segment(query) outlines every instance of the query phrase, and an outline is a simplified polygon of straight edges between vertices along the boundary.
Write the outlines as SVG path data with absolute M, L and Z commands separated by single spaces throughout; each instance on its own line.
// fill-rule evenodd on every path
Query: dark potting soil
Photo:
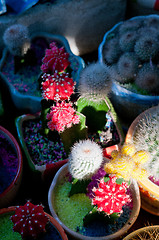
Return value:
M 0 194 L 4 192 L 5 189 L 7 189 L 14 179 L 16 175 L 18 167 L 18 159 L 15 151 L 9 142 L 1 132 L 0 134 Z
M 64 150 L 63 144 L 60 139 L 60 138 L 55 139 L 55 141 L 50 140 L 46 137 L 41 134 L 41 120 L 39 119 L 36 119 L 32 120 L 24 121 L 23 126 L 23 130 L 24 140 L 26 144 L 31 157 L 34 164 L 40 166 L 53 163 L 66 159 L 66 154 Z

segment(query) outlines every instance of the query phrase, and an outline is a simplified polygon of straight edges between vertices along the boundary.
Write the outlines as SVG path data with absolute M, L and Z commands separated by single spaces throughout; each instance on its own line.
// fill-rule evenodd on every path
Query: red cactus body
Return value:
M 50 49 L 46 49 L 45 54 L 45 55 L 42 61 L 44 63 L 41 65 L 41 69 L 44 73 L 48 73 L 52 74 L 56 69 L 59 72 L 63 72 L 70 64 L 69 59 L 68 61 L 69 55 L 69 53 L 65 52 L 65 51 L 64 47 L 59 48 L 57 47 L 55 42 L 52 42 L 50 45 Z
M 128 187 L 128 185 L 126 182 L 122 182 L 122 184 L 117 184 L 116 181 L 117 180 L 116 176 L 112 175 L 113 176 L 109 176 L 109 180 L 106 182 L 105 183 L 104 178 L 101 179 L 99 183 L 98 187 L 93 189 L 94 195 L 95 195 L 93 199 L 92 200 L 92 204 L 97 206 L 98 210 L 97 208 L 98 211 L 103 211 L 108 215 L 112 214 L 113 213 L 122 213 L 122 206 L 131 201 L 130 196 L 126 194 L 126 191 Z
M 58 101 L 56 104 L 56 106 L 52 106 L 51 112 L 48 114 L 47 115 L 47 119 L 51 121 L 48 122 L 48 126 L 52 131 L 55 130 L 59 132 L 61 132 L 65 130 L 65 126 L 66 128 L 70 128 L 72 125 L 73 124 L 78 124 L 80 120 L 78 115 L 74 114 L 76 113 L 74 109 L 73 108 L 71 103 L 67 103 L 63 101 L 64 102 L 59 103 Z
M 11 216 L 11 219 L 14 224 L 13 230 L 16 232 L 19 232 L 23 238 L 26 237 L 30 237 L 37 238 L 37 237 L 40 233 L 45 232 L 45 228 L 47 221 L 48 223 L 48 218 L 45 214 L 41 205 L 35 205 L 28 201 L 24 206 L 18 206 L 15 211 L 15 214 Z
M 43 92 L 42 94 L 45 99 L 49 99 L 54 100 L 56 101 L 69 99 L 69 98 L 74 91 L 74 87 L 75 83 L 72 78 L 69 78 L 67 73 L 60 73 L 56 72 L 52 75 L 48 74 L 44 74 L 42 77 L 44 81 L 42 83 L 42 88 Z

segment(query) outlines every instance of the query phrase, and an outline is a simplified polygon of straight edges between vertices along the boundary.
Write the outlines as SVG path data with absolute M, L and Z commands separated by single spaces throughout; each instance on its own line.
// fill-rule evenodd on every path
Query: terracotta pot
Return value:
M 8 206 L 13 200 L 16 196 L 18 192 L 22 179 L 22 177 L 23 163 L 21 150 L 18 143 L 12 134 L 6 129 L 4 127 L 0 126 L 0 133 L 6 138 L 16 154 L 18 159 L 18 166 L 16 174 L 13 180 L 10 184 L 0 195 L 0 208 Z
M 67 236 L 64 230 L 61 226 L 52 216 L 45 212 L 45 213 L 49 219 L 49 221 L 55 228 L 58 232 L 62 240 L 68 240 Z M 13 213 L 13 215 L 16 208 L 15 206 L 10 206 L 12 207 L 4 208 L 0 209 L 0 217 L 4 215 L 10 214 Z
M 33 114 L 39 112 L 41 109 L 41 101 L 42 97 L 38 97 L 41 96 L 41 92 L 39 88 L 39 96 L 36 96 L 32 94 L 23 93 L 17 90 L 14 86 L 14 85 L 9 82 L 6 75 L 4 74 L 3 73 L 3 68 L 9 54 L 9 51 L 5 48 L 4 48 L 2 56 L 0 63 L 0 82 L 5 85 L 6 89 L 7 88 L 11 98 L 11 100 L 16 108 L 16 109 L 25 113 L 29 113 Z M 44 32 L 38 32 L 40 33 L 32 34 L 31 38 L 31 42 L 36 41 L 34 40 L 40 38 L 45 39 L 45 40 L 48 44 L 54 41 L 57 45 L 62 46 L 64 46 L 66 52 L 69 53 L 69 57 L 70 65 L 71 69 L 73 70 L 71 75 L 72 75 L 73 80 L 77 83 L 75 84 L 78 85 L 78 81 L 79 75 L 85 64 L 82 58 L 73 54 L 68 43 L 68 42 L 65 37 L 59 35 L 55 35 Z M 39 69 L 39 73 L 37 75 L 37 84 L 36 88 L 38 88 L 38 79 L 41 73 Z M 47 48 L 46 46 L 43 47 Z M 49 49 L 49 44 L 48 47 Z
M 149 238 L 144 238 L 138 237 L 141 236 L 143 237 L 146 232 L 150 232 L 151 234 L 154 233 L 154 237 L 154 238 L 150 238 L 153 239 L 158 239 L 156 238 L 155 237 L 157 237 L 159 233 L 159 225 L 155 225 L 153 226 L 149 226 L 141 228 L 131 233 L 122 240 L 130 240 L 137 239 L 135 240 L 139 239 L 138 240 L 144 239 L 142 240 L 146 239 L 151 239 Z M 156 236 L 155 234 L 156 232 Z M 147 236 L 149 237 L 149 235 Z
M 58 221 L 68 234 L 69 235 L 74 239 L 87 240 L 108 240 L 117 239 L 121 238 L 123 234 L 125 234 L 132 225 L 133 225 L 137 218 L 140 210 L 140 198 L 139 189 L 137 184 L 136 181 L 133 180 L 130 186 L 130 190 L 132 194 L 133 202 L 133 207 L 132 212 L 129 219 L 123 227 L 118 231 L 110 235 L 101 237 L 91 237 L 85 236 L 74 231 L 68 228 L 62 221 L 58 216 L 56 212 L 54 202 L 55 204 L 54 198 L 55 200 L 55 191 L 57 186 L 62 179 L 63 181 L 64 176 L 68 173 L 68 164 L 65 164 L 64 166 L 59 169 L 54 178 L 50 187 L 48 195 L 48 201 L 50 210 L 53 217 Z
M 148 177 L 146 179 L 138 181 L 139 186 L 141 195 L 141 207 L 145 210 L 155 215 L 158 215 L 159 217 L 159 186 L 150 181 Z M 125 140 L 126 143 L 132 142 L 134 136 L 137 129 L 138 125 L 142 118 L 146 115 L 156 113 L 154 112 L 158 111 L 158 106 L 156 106 L 148 109 L 142 113 L 133 121 L 128 130 Z
M 23 129 L 23 125 L 26 121 L 33 120 L 33 121 L 39 119 L 40 117 L 40 113 L 32 115 L 33 114 L 28 114 L 17 117 L 15 121 L 18 137 L 22 148 L 27 160 L 29 167 L 36 178 L 40 177 L 43 181 L 48 182 L 48 181 L 51 182 L 53 177 L 59 168 L 69 161 L 67 159 L 61 160 L 57 162 L 50 164 L 45 164 L 41 166 L 38 165 L 34 163 L 27 147 L 26 143 L 24 139 Z

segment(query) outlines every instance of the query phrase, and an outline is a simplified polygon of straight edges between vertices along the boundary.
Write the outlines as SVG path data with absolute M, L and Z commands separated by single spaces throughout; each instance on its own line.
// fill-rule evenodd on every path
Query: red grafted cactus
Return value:
M 73 125 L 71 124 L 78 124 L 80 120 L 78 115 L 76 115 L 76 111 L 73 108 L 71 103 L 67 103 L 63 101 L 61 103 L 59 102 L 56 103 L 56 106 L 52 106 L 50 113 L 47 114 L 47 119 L 51 121 L 48 122 L 48 125 L 49 129 L 59 131 L 57 132 L 61 132 L 65 130 L 65 128 L 69 128 Z
M 92 200 L 92 205 L 96 205 L 97 207 L 97 211 L 104 212 L 108 215 L 110 215 L 114 213 L 122 213 L 123 209 L 122 211 L 122 206 L 131 201 L 130 196 L 127 194 L 126 193 L 128 186 L 129 185 L 125 182 L 123 182 L 120 184 L 117 183 L 117 177 L 114 175 L 110 175 L 108 179 L 110 180 L 106 181 L 107 178 L 102 178 L 99 183 L 97 189 L 95 186 L 93 189 L 94 194 L 94 198 Z
M 58 48 L 55 42 L 52 42 L 50 45 L 50 49 L 46 49 L 44 58 L 42 60 L 43 64 L 41 66 L 41 70 L 45 73 L 50 73 L 52 74 L 56 69 L 59 72 L 63 72 L 70 64 L 70 63 L 68 59 L 69 57 L 69 53 L 65 52 L 65 48 L 64 47 Z
M 19 232 L 23 238 L 28 237 L 30 237 L 37 238 L 37 237 L 40 233 L 45 232 L 45 227 L 48 221 L 48 217 L 45 214 L 41 205 L 34 205 L 29 201 L 23 206 L 18 206 L 15 211 L 15 214 L 11 216 L 11 219 L 14 224 L 13 230 L 16 232 Z
M 44 74 L 42 77 L 43 80 L 42 85 L 42 94 L 43 98 L 52 100 L 57 101 L 62 100 L 66 100 L 74 93 L 74 89 L 75 83 L 72 78 L 69 78 L 68 73 L 58 73 L 57 71 L 52 75 L 48 74 Z

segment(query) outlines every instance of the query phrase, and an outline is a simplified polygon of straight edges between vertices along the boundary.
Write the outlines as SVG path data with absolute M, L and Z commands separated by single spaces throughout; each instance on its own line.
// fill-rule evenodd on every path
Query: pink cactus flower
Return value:
M 59 48 L 57 47 L 55 42 L 52 42 L 50 45 L 50 49 L 46 49 L 44 58 L 42 60 L 43 64 L 41 65 L 41 69 L 44 73 L 48 73 L 52 74 L 56 69 L 59 72 L 63 72 L 70 64 L 70 63 L 68 59 L 69 57 L 69 53 L 65 52 L 65 51 L 64 47 Z
M 74 94 L 74 89 L 75 83 L 72 78 L 69 78 L 67 73 L 60 73 L 56 72 L 52 75 L 48 74 L 44 74 L 42 77 L 44 81 L 42 83 L 42 94 L 43 98 L 48 99 L 54 100 L 56 101 L 69 99 L 69 98 L 73 92 Z
M 28 201 L 24 206 L 18 206 L 15 211 L 15 214 L 11 216 L 11 219 L 14 224 L 13 230 L 16 232 L 19 232 L 23 238 L 28 237 L 30 237 L 37 238 L 37 237 L 41 232 L 45 232 L 45 227 L 48 221 L 48 217 L 45 214 L 41 205 L 35 205 Z
M 98 211 L 103 211 L 108 215 L 115 213 L 123 213 L 122 206 L 131 201 L 130 196 L 126 194 L 127 188 L 128 188 L 128 184 L 126 182 L 122 182 L 122 184 L 120 184 L 116 183 L 117 177 L 113 175 L 111 175 L 110 174 L 109 179 L 106 183 L 104 180 L 104 178 L 101 179 L 99 183 L 97 189 L 95 186 L 93 189 L 94 194 L 94 198 L 92 200 L 92 205 L 96 205 Z
M 51 112 L 47 114 L 47 119 L 51 121 L 48 122 L 48 125 L 49 129 L 59 131 L 57 132 L 62 132 L 66 129 L 64 128 L 69 128 L 73 125 L 71 124 L 78 124 L 80 120 L 78 115 L 75 114 L 75 110 L 73 108 L 71 103 L 67 103 L 63 101 L 61 103 L 59 102 L 56 103 L 56 106 L 52 106 L 51 111 Z

